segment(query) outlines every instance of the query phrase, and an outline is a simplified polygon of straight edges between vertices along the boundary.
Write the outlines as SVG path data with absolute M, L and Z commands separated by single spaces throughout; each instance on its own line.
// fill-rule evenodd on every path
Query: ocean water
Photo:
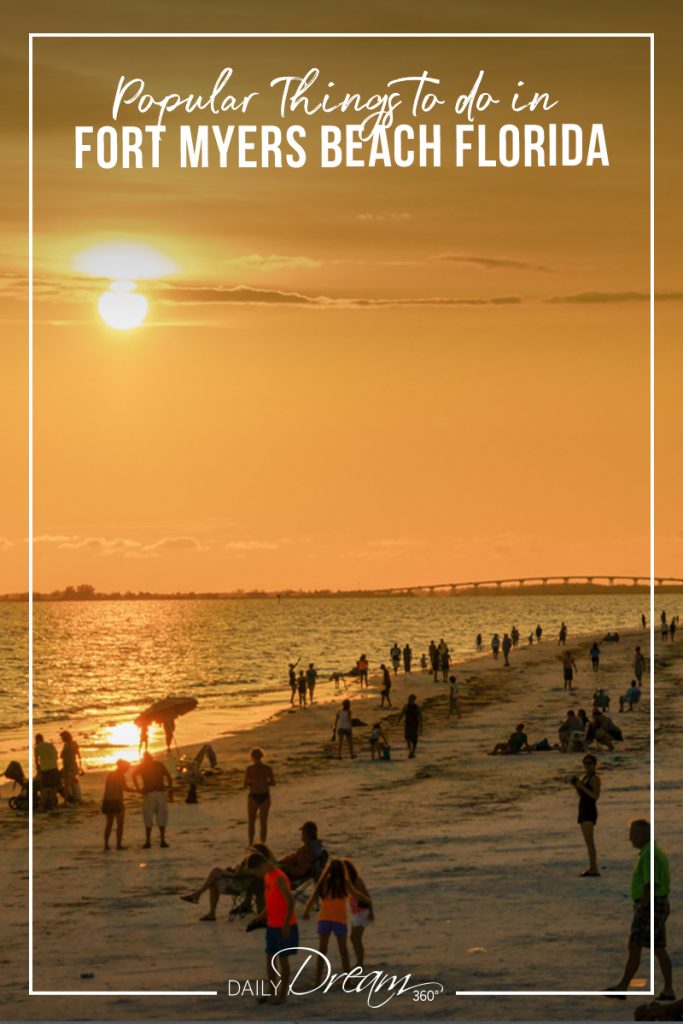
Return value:
M 70 728 L 79 739 L 86 762 L 93 766 L 130 754 L 136 735 L 131 721 L 148 703 L 173 693 L 196 697 L 199 709 L 178 721 L 177 736 L 179 743 L 207 740 L 267 718 L 288 703 L 287 663 L 299 659 L 304 668 L 313 660 L 320 673 L 317 697 L 332 700 L 335 686 L 328 680 L 331 672 L 351 669 L 362 651 L 369 656 L 371 674 L 385 660 L 394 641 L 411 644 L 416 661 L 432 639 L 445 638 L 456 661 L 473 655 L 475 635 L 481 632 L 487 645 L 494 630 L 502 634 L 516 624 L 524 641 L 540 621 L 546 640 L 556 639 L 561 621 L 568 623 L 570 648 L 572 636 L 592 634 L 599 638 L 610 629 L 639 628 L 641 612 L 647 611 L 648 595 L 610 595 L 471 597 L 381 597 L 111 602 L 37 603 L 34 612 L 34 728 L 56 741 L 61 728 Z M 0 759 L 26 758 L 28 713 L 28 612 L 26 604 L 0 603 Z M 668 600 L 670 614 L 677 614 L 680 597 Z M 160 747 L 161 736 L 155 736 L 151 746 Z

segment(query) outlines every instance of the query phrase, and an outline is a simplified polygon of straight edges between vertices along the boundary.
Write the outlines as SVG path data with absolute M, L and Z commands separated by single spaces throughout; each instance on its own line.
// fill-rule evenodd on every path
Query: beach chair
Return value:
M 295 900 L 305 903 L 309 897 L 309 891 L 318 881 L 329 859 L 329 853 L 321 843 L 317 856 L 314 860 L 312 868 L 308 875 L 301 879 L 297 879 L 292 885 L 292 890 Z

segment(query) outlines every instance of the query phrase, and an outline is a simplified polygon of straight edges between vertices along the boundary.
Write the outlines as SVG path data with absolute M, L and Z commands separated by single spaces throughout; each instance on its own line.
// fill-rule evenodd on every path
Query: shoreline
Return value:
M 564 694 L 556 641 L 517 649 L 510 670 L 486 654 L 453 666 L 462 686 L 463 719 L 446 719 L 447 686 L 428 677 L 400 675 L 391 697 L 400 708 L 408 692 L 417 692 L 426 720 L 416 760 L 407 760 L 400 731 L 388 723 L 392 761 L 371 763 L 366 745 L 356 761 L 330 759 L 331 703 L 279 716 L 238 736 L 219 738 L 216 748 L 223 773 L 199 787 L 199 805 L 171 804 L 168 852 L 153 847 L 140 862 L 141 826 L 139 804 L 129 797 L 123 853 L 101 854 L 100 775 L 91 773 L 87 806 L 35 817 L 35 902 L 41 910 L 41 944 L 36 956 L 36 985 L 42 988 L 89 988 L 150 987 L 224 988 L 227 978 L 254 978 L 262 975 L 262 937 L 244 936 L 243 923 L 229 922 L 222 902 L 215 925 L 200 924 L 198 908 L 177 899 L 215 864 L 236 863 L 246 847 L 246 798 L 240 788 L 250 746 L 263 745 L 276 776 L 268 839 L 277 856 L 296 846 L 298 825 L 312 817 L 331 853 L 355 858 L 377 903 L 377 920 L 367 935 L 370 967 L 437 981 L 447 990 L 434 1006 L 415 1008 L 403 999 L 372 1015 L 392 1020 L 432 1017 L 440 1019 L 571 1019 L 576 1014 L 567 1000 L 468 1000 L 454 995 L 456 989 L 493 988 L 553 987 L 560 947 L 564 972 L 579 972 L 586 987 L 600 987 L 622 961 L 628 903 L 624 901 L 632 856 L 624 837 L 625 820 L 648 810 L 648 695 L 637 713 L 614 714 L 627 736 L 622 750 L 598 754 L 605 787 L 598 836 L 601 899 L 616 912 L 610 919 L 591 913 L 596 891 L 577 878 L 585 857 L 567 781 L 581 757 L 553 752 L 513 758 L 486 758 L 485 753 L 523 719 L 532 742 L 554 732 L 565 707 L 585 704 L 599 680 L 615 701 L 624 688 L 634 644 L 648 645 L 645 633 L 633 631 L 618 644 L 606 645 L 598 680 L 591 672 L 586 637 L 574 637 L 568 647 L 578 655 L 577 694 Z M 665 724 L 658 722 L 658 741 L 666 743 L 656 769 L 669 788 L 659 817 L 676 882 L 683 878 L 683 851 L 674 822 L 683 805 L 683 793 L 673 742 L 682 710 L 674 698 L 683 682 L 680 640 L 666 651 L 658 643 L 658 693 Z M 126 998 L 126 1012 L 154 1019 L 266 1019 L 269 1013 L 236 1000 L 189 997 L 172 1001 Z M 332 993 L 328 997 L 293 999 L 295 1019 L 367 1019 L 364 1001 Z M 23 963 L 23 886 L 10 885 L 10 960 Z M 24 864 L 25 825 L 19 828 L 15 817 L 3 870 L 18 879 Z M 78 1004 L 84 1015 L 116 1020 L 122 998 L 84 998 Z M 20 1009 L 30 1019 L 58 1019 L 69 1011 L 36 997 Z M 367 699 L 352 700 L 353 712 L 367 724 L 390 715 L 377 709 L 377 693 L 371 689 Z M 614 1020 L 614 1009 L 606 1000 L 581 1000 L 587 1019 Z M 300 922 L 303 944 L 317 945 L 314 922 Z M 595 939 L 596 962 L 584 963 L 584 933 Z M 141 947 L 134 934 L 159 938 Z M 559 899 L 564 910 L 560 922 L 552 915 Z M 95 981 L 79 981 L 81 971 L 94 973 Z M 409 931 L 391 925 L 401 920 L 412 922 Z M 54 869 L 59 868 L 60 891 L 54 892 Z M 79 940 L 88 926 L 89 948 Z

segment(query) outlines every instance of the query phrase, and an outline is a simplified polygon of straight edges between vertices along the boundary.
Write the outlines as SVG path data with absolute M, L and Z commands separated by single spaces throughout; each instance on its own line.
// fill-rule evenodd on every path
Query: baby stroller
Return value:
M 8 802 L 10 809 L 17 811 L 25 812 L 29 810 L 30 790 L 31 790 L 30 781 L 24 773 L 20 763 L 16 761 L 11 761 L 8 765 L 3 774 L 7 778 L 13 781 L 14 784 L 20 786 L 20 792 L 16 795 L 10 797 Z

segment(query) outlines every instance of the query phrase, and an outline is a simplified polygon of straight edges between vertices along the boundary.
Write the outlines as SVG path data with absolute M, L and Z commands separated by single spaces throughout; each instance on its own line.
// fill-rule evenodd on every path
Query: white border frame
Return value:
M 649 291 L 650 377 L 649 401 L 650 405 L 650 692 L 650 821 L 652 840 L 650 847 L 650 878 L 654 878 L 654 32 L 30 32 L 29 37 L 29 753 L 33 753 L 33 593 L 34 571 L 33 544 L 33 379 L 34 320 L 33 315 L 34 287 L 33 259 L 33 39 L 649 39 L 650 90 L 649 103 L 650 124 L 649 197 L 650 212 Z M 188 995 L 218 995 L 218 991 L 90 991 L 38 990 L 33 986 L 33 785 L 29 789 L 29 995 L 146 995 L 165 996 Z M 608 995 L 606 991 L 538 990 L 456 990 L 456 995 L 491 995 L 495 996 Z M 654 901 L 650 900 L 650 990 L 622 993 L 633 995 L 654 995 Z

